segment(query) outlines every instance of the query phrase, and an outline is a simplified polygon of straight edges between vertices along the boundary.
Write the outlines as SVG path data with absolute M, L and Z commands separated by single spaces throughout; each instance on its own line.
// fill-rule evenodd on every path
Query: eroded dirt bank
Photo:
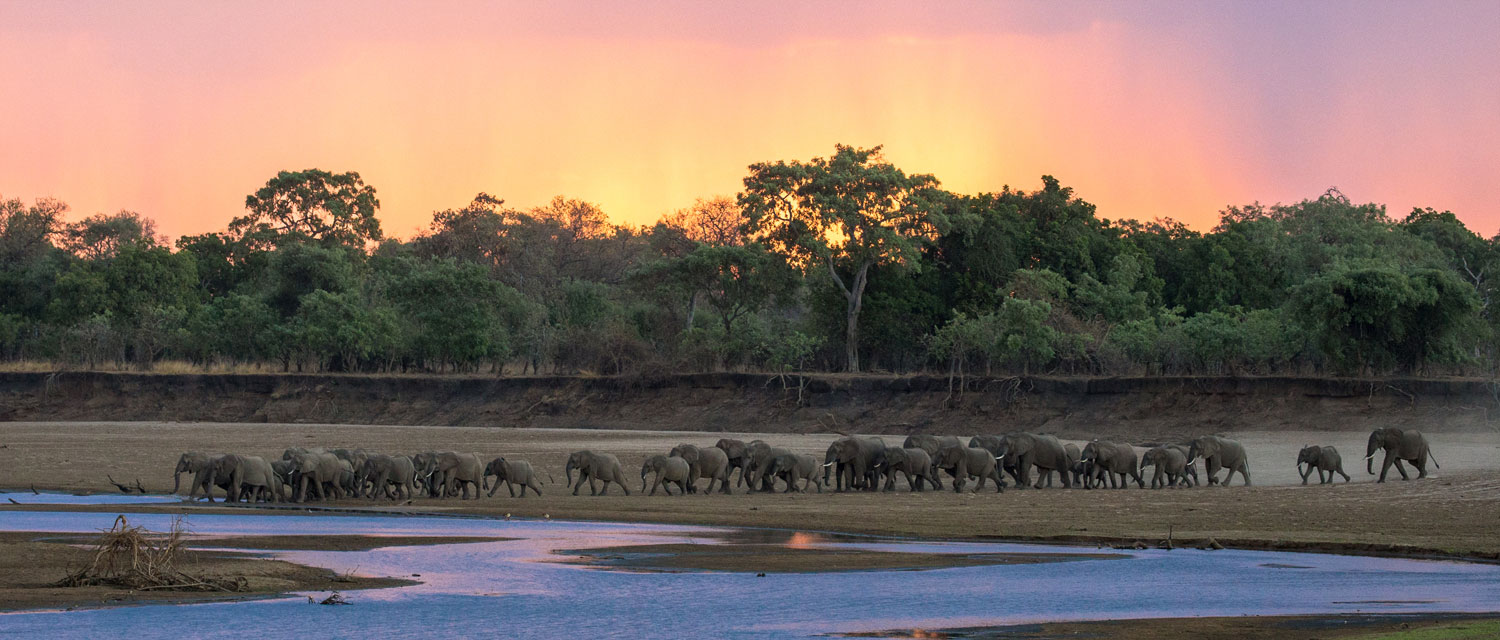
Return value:
M 174 375 L 86 372 L 0 373 L 0 420 L 80 421 L 91 420 L 378 424 L 517 427 L 542 427 L 812 433 L 839 431 L 898 434 L 913 431 L 961 434 L 1017 428 L 1039 429 L 1067 437 L 1171 437 L 1190 432 L 1257 430 L 1353 430 L 1417 424 L 1429 431 L 1493 430 L 1500 425 L 1500 384 L 1482 379 L 1353 379 L 1281 377 L 969 378 L 962 383 L 939 376 L 705 374 L 695 375 L 604 377 L 498 377 L 232 374 Z

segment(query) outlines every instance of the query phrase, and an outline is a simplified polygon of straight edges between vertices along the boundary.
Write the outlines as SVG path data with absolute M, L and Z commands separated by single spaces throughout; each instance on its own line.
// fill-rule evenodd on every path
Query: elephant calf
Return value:
M 369 485 L 369 499 L 373 500 L 383 496 L 388 499 L 410 499 L 415 478 L 415 467 L 413 461 L 408 456 L 392 456 L 381 454 L 367 456 L 360 470 L 356 484 L 361 491 L 365 491 L 365 484 Z
M 618 484 L 626 496 L 630 495 L 623 473 L 621 465 L 617 457 L 611 454 L 593 452 L 589 450 L 582 450 L 570 454 L 565 469 L 567 482 L 573 486 L 572 495 L 576 496 L 584 481 L 588 481 L 592 495 L 600 495 L 595 481 L 603 481 L 603 493 L 607 495 L 611 481 Z M 579 479 L 575 485 L 572 479 L 572 473 L 575 468 L 579 471 Z
M 1132 446 L 1125 444 L 1094 440 L 1087 444 L 1081 452 L 1081 460 L 1093 463 L 1096 468 L 1096 473 L 1102 472 L 1108 479 L 1111 487 L 1127 488 L 1129 480 L 1133 479 L 1141 489 L 1146 486 L 1140 474 L 1137 456 Z
M 786 492 L 796 491 L 805 493 L 807 486 L 816 485 L 819 493 L 823 490 L 824 483 L 817 471 L 822 467 L 815 457 L 802 454 L 786 453 L 773 458 L 767 465 L 765 472 L 770 478 L 781 477 L 787 482 Z M 801 489 L 797 486 L 799 479 L 803 483 Z
M 1143 471 L 1148 466 L 1156 467 L 1151 483 L 1151 488 L 1175 487 L 1180 482 L 1187 487 L 1186 456 L 1180 449 L 1169 446 L 1158 446 L 1148 451 L 1141 457 L 1140 467 Z
M 517 485 L 521 486 L 521 498 L 525 497 L 528 488 L 535 492 L 538 497 L 542 495 L 539 488 L 539 484 L 531 464 L 524 460 L 509 460 L 503 457 L 498 457 L 487 464 L 484 470 L 484 482 L 488 483 L 488 477 L 492 475 L 496 477 L 494 485 L 489 488 L 488 496 L 492 497 L 502 482 L 504 482 L 511 497 L 517 497 L 512 486 Z
M 1310 474 L 1316 470 L 1320 479 L 1320 484 L 1332 483 L 1335 473 L 1344 476 L 1346 483 L 1352 480 L 1342 468 L 1341 456 L 1334 447 L 1310 445 L 1300 450 L 1297 460 L 1297 466 L 1302 479 L 1302 484 L 1306 485 Z M 1301 468 L 1304 464 L 1308 465 L 1305 471 Z
M 895 490 L 896 473 L 904 474 L 910 490 L 916 492 L 924 491 L 924 484 L 931 484 L 935 490 L 941 489 L 931 457 L 925 449 L 914 447 L 893 447 L 885 449 L 883 459 L 877 466 L 883 467 L 887 477 L 884 490 L 891 491 Z
M 690 493 L 696 492 L 696 481 L 701 478 L 707 478 L 709 482 L 706 492 L 711 494 L 717 481 L 721 491 L 726 494 L 731 493 L 728 482 L 728 477 L 732 470 L 728 456 L 725 451 L 717 447 L 702 448 L 689 444 L 679 444 L 666 455 L 680 457 L 688 462 L 690 469 L 688 487 Z
M 657 454 L 649 457 L 645 461 L 641 469 L 641 491 L 646 492 L 646 477 L 648 473 L 654 473 L 654 478 L 648 495 L 654 495 L 658 487 L 662 487 L 667 495 L 672 495 L 670 489 L 671 484 L 676 483 L 679 487 L 682 495 L 686 495 L 690 467 L 687 461 L 680 457 Z

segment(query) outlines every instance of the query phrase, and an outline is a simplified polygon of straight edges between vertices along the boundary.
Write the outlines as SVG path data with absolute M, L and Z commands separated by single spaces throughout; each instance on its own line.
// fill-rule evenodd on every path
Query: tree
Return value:
M 99 214 L 67 226 L 62 233 L 64 248 L 80 258 L 87 260 L 100 260 L 114 258 L 124 246 L 136 246 L 149 247 L 165 244 L 165 239 L 157 234 L 154 221 L 134 212 L 123 210 L 115 214 Z
M 753 163 L 738 200 L 747 215 L 747 230 L 775 251 L 787 257 L 789 262 L 807 270 L 824 268 L 846 300 L 845 355 L 846 371 L 859 372 L 859 319 L 870 269 L 877 265 L 915 265 L 921 246 L 947 229 L 947 220 L 943 213 L 943 195 L 934 176 L 921 174 L 908 175 L 882 158 L 879 147 L 865 150 L 837 144 L 834 156 L 803 162 Z
M 263 187 L 246 198 L 247 215 L 235 218 L 229 223 L 229 231 L 252 247 L 263 250 L 291 243 L 313 242 L 325 246 L 343 246 L 362 251 L 370 244 L 382 238 L 381 228 L 375 214 L 380 206 L 373 187 L 365 185 L 357 171 L 335 174 L 317 168 L 298 172 L 281 171 Z
M 745 244 L 744 229 L 747 219 L 742 209 L 734 199 L 724 196 L 718 196 L 708 199 L 698 198 L 691 207 L 677 211 L 664 217 L 661 224 L 681 230 L 688 239 L 712 246 L 739 246 Z

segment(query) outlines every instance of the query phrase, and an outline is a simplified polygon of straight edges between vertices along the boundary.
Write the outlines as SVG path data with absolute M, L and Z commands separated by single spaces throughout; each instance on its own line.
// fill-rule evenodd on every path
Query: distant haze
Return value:
M 0 7 L 0 197 L 61 197 L 78 216 L 130 208 L 154 219 L 169 236 L 217 230 L 243 211 L 244 198 L 281 169 L 356 170 L 379 191 L 386 234 L 409 237 L 435 210 L 463 206 L 480 190 L 527 208 L 560 194 L 597 203 L 618 223 L 645 224 L 700 197 L 736 192 L 750 162 L 828 155 L 836 143 L 885 146 L 888 159 L 909 172 L 934 173 L 949 190 L 971 193 L 1011 187 L 1038 189 L 1041 174 L 1053 174 L 1111 219 L 1171 216 L 1206 229 L 1226 204 L 1300 201 L 1335 185 L 1357 202 L 1383 202 L 1397 218 L 1418 205 L 1450 210 L 1486 237 L 1500 222 L 1500 2 L 1188 2 L 1110 3 L 654 2 L 388 3 L 362 2 L 219 3 L 15 2 Z

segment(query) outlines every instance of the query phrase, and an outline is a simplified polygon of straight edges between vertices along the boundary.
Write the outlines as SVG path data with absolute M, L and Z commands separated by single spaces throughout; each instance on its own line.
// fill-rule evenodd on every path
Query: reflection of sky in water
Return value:
M 174 503 L 182 501 L 183 497 L 170 495 L 115 494 L 105 493 L 82 495 L 43 492 L 38 495 L 26 490 L 25 492 L 0 492 L 0 505 L 10 505 L 12 500 L 23 505 L 28 504 L 50 504 L 73 505 L 108 504 Z
M 682 526 L 407 517 L 214 515 L 190 515 L 188 526 L 199 535 L 345 533 L 514 537 L 513 541 L 377 549 L 360 552 L 281 552 L 289 560 L 369 575 L 420 576 L 421 586 L 349 593 L 354 607 L 313 607 L 302 598 L 236 603 L 0 615 L 0 633 L 58 636 L 202 636 L 251 634 L 284 638 L 295 625 L 317 625 L 320 637 L 391 636 L 400 634 L 535 638 L 575 635 L 654 633 L 669 625 L 669 636 L 802 637 L 821 633 L 906 627 L 939 628 L 1065 619 L 1352 612 L 1485 611 L 1500 609 L 1500 566 L 1347 556 L 1237 551 L 1130 551 L 1127 559 L 906 571 L 770 575 L 761 579 L 746 573 L 636 573 L 590 569 L 558 562 L 553 550 L 656 543 L 714 543 L 724 538 L 767 536 L 767 542 L 791 546 L 948 553 L 1090 551 L 1076 548 L 1012 544 L 874 541 L 850 542 L 840 537 L 730 531 Z M 91 531 L 109 526 L 113 514 L 0 512 L 0 530 Z M 171 515 L 131 515 L 131 523 L 165 529 Z

